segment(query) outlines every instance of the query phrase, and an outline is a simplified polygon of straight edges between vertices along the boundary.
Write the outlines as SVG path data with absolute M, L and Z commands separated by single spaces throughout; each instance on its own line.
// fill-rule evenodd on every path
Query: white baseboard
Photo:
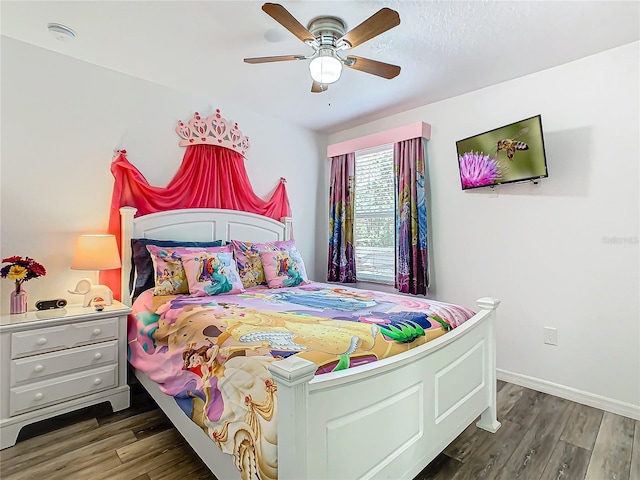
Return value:
M 584 391 L 528 376 L 507 371 L 501 369 L 497 369 L 497 379 L 504 381 L 569 400 L 616 414 L 637 420 L 640 420 L 640 405 L 635 405 Z

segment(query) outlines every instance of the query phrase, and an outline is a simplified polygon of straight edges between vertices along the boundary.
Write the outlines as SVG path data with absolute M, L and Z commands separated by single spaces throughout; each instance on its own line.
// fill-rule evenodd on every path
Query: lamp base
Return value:
M 80 280 L 73 291 L 69 290 L 69 293 L 76 294 L 80 294 L 84 295 L 83 303 L 83 307 L 87 307 L 90 306 L 91 302 L 97 299 L 101 299 L 104 305 L 113 305 L 113 293 L 109 287 L 104 285 L 92 285 L 91 281 L 87 278 L 85 278 Z
M 104 285 L 92 285 L 90 291 L 86 293 L 84 297 L 83 306 L 86 307 L 90 306 L 91 302 L 97 299 L 102 299 L 105 306 L 112 305 L 113 301 L 113 293 L 110 288 Z

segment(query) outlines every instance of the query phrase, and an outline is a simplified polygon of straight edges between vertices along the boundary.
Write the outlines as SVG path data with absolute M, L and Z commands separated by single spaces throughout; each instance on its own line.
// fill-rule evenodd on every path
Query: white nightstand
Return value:
M 126 373 L 127 363 L 127 316 L 131 309 L 115 300 L 112 305 L 99 312 L 92 307 L 85 308 L 79 305 L 73 305 L 58 309 L 0 316 L 0 450 L 14 445 L 21 428 L 26 425 L 64 413 L 88 406 L 109 401 L 114 411 L 128 408 L 130 399 Z

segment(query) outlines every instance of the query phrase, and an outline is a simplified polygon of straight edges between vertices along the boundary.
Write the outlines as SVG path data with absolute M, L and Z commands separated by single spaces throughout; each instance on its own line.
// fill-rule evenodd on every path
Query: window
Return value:
M 395 276 L 395 203 L 393 161 L 393 145 L 390 144 L 356 152 L 355 167 L 354 243 L 356 270 L 358 280 L 389 284 L 393 284 Z

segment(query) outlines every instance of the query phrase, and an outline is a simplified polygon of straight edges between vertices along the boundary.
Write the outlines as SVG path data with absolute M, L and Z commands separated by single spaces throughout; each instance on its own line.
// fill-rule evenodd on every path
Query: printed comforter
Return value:
M 273 290 L 263 287 L 254 287 L 241 294 L 204 297 L 175 296 L 153 297 L 150 290 L 142 294 L 134 304 L 129 320 L 129 362 L 158 384 L 162 391 L 174 397 L 182 409 L 225 452 L 233 455 L 244 479 L 256 476 L 264 480 L 277 478 L 276 384 L 267 369 L 272 362 L 294 354 L 318 364 L 317 375 L 361 365 L 402 352 L 438 337 L 458 326 L 473 315 L 472 311 L 458 306 L 418 298 L 317 283 L 302 286 Z

